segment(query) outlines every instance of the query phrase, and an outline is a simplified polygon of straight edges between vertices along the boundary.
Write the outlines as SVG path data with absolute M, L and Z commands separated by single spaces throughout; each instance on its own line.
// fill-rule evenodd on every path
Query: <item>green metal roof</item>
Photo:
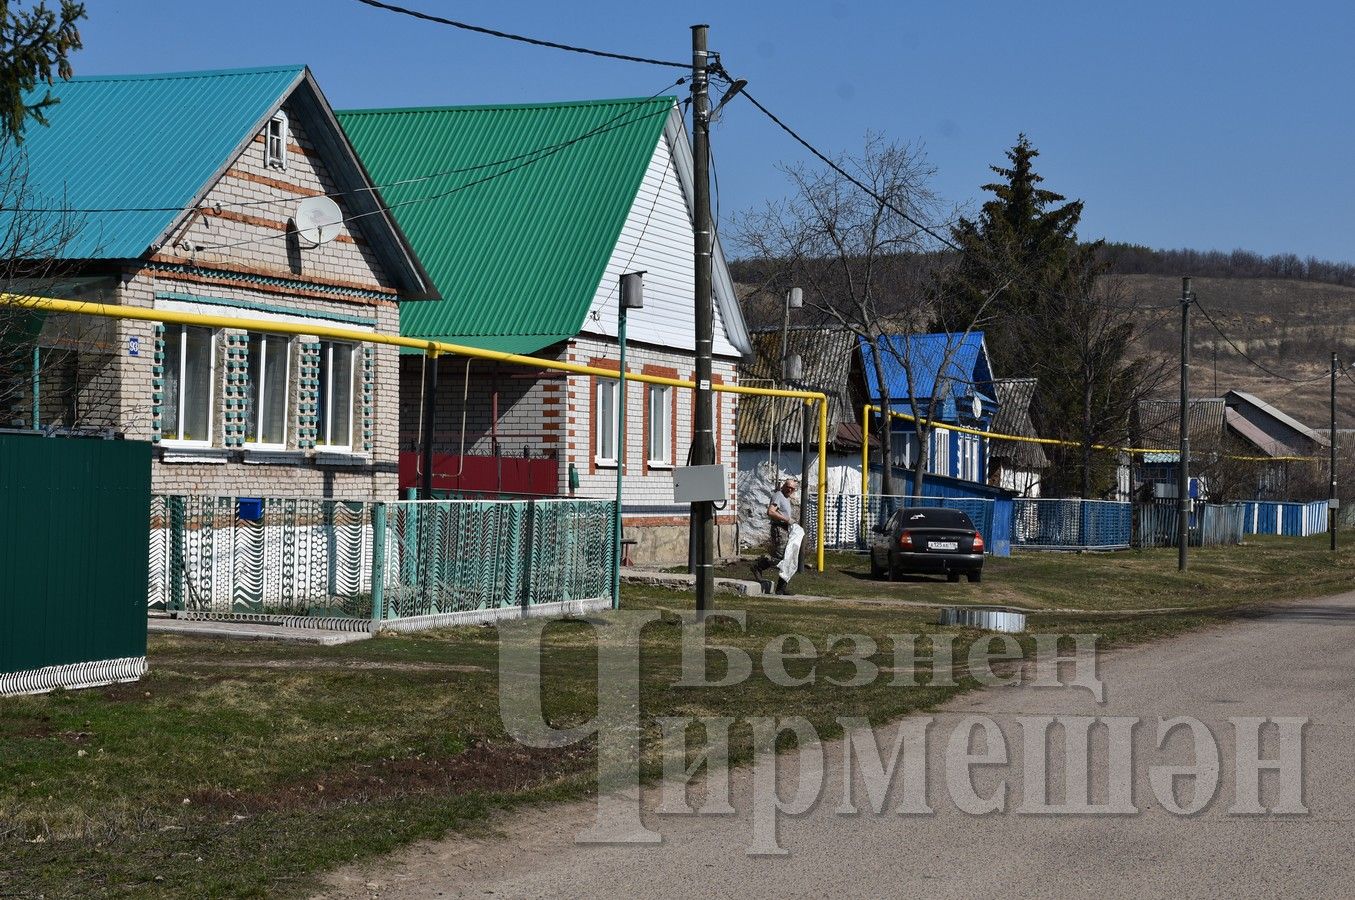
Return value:
M 578 334 L 675 101 L 672 97 L 544 104 L 364 110 L 337 113 L 345 131 L 443 299 L 401 306 L 401 333 L 407 336 L 438 339 L 511 352 L 531 352 Z
M 140 257 L 156 242 L 250 138 L 306 72 L 302 65 L 264 68 L 145 75 L 81 77 L 54 84 L 50 92 L 61 101 L 46 113 L 50 125 L 27 124 L 21 149 L 28 163 L 26 196 L 21 199 L 24 210 L 62 208 L 70 213 L 32 212 L 45 227 L 70 228 L 74 234 L 55 254 L 67 259 L 123 259 Z M 0 209 L 0 231 L 11 226 L 15 211 Z

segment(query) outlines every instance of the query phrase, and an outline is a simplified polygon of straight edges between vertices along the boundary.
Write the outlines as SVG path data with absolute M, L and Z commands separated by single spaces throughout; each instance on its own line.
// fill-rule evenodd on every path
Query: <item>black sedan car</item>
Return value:
M 897 510 L 884 526 L 877 526 L 870 550 L 872 575 L 877 578 L 883 576 L 891 580 L 904 573 L 935 574 L 943 573 L 954 583 L 963 573 L 970 582 L 980 582 L 982 573 L 984 540 L 970 518 L 960 510 L 929 507 L 915 507 Z

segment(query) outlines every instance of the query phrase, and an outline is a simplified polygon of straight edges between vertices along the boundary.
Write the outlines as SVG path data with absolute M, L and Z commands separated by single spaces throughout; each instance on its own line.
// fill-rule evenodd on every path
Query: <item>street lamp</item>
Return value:
M 622 511 L 623 473 L 626 456 L 626 336 L 627 314 L 630 309 L 643 309 L 643 278 L 645 271 L 621 274 L 619 288 L 618 319 L 619 370 L 618 376 L 616 478 L 615 490 L 614 553 L 613 608 L 619 608 L 620 574 L 623 534 Z

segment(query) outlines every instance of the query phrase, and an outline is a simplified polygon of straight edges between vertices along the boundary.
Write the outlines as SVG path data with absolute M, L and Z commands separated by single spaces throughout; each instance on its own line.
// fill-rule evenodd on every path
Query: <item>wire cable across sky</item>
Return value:
M 1275 371 L 1256 360 L 1239 347 L 1223 330 L 1204 305 L 1200 303 L 1198 299 L 1192 297 L 1192 303 L 1204 316 L 1214 330 L 1236 353 L 1253 366 L 1273 377 L 1294 384 L 1305 384 L 1314 382 L 1328 377 L 1326 373 L 1309 378 L 1294 378 Z
M 356 2 L 375 8 L 429 22 L 448 26 L 471 32 L 532 45 L 604 58 L 657 66 L 687 69 L 692 64 L 599 50 L 500 31 L 427 13 L 378 0 L 356 0 Z

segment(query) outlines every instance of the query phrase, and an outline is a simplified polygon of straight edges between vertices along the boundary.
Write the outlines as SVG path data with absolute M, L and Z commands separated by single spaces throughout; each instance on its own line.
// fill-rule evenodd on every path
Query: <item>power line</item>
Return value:
M 690 63 L 669 61 L 626 54 L 603 51 L 515 34 L 442 17 L 377 0 L 356 0 L 364 5 L 417 19 L 503 39 L 515 41 L 531 45 L 573 52 L 598 57 L 665 67 L 690 68 Z
M 631 110 L 623 110 L 611 119 L 585 133 L 553 144 L 545 145 L 508 157 L 379 184 L 368 185 L 350 190 L 329 193 L 324 196 L 335 198 L 380 191 L 501 166 L 538 155 L 548 155 L 587 137 L 613 130 L 612 124 Z M 0 213 L 76 214 L 167 212 L 178 212 L 187 208 L 182 206 L 133 207 L 0 207 Z M 219 203 L 194 208 L 202 210 L 265 206 L 296 202 L 296 197 L 275 197 L 265 199 Z M 645 99 L 653 100 L 665 92 L 686 82 L 686 77 L 680 77 Z
M 956 252 L 961 252 L 961 248 L 948 238 L 943 236 L 929 226 L 924 224 L 886 198 L 877 193 L 807 141 L 757 100 L 745 87 L 740 93 L 756 108 L 792 138 L 838 174 L 846 179 L 877 202 L 889 209 L 917 228 Z
M 434 201 L 513 173 L 550 157 L 576 144 L 595 136 L 652 116 L 669 115 L 669 109 L 647 111 L 627 122 L 618 121 L 635 112 L 635 108 L 629 107 L 590 130 L 541 150 L 519 155 L 497 163 L 481 164 L 470 169 L 475 170 L 516 161 L 518 164 L 475 180 L 457 185 L 446 190 L 385 205 L 375 210 L 343 217 L 340 222 L 347 223 L 407 206 Z M 209 245 L 196 245 L 193 250 L 206 251 L 230 249 L 287 237 L 286 232 L 273 235 L 265 235 L 240 241 Z M 651 101 L 675 85 L 669 84 L 645 99 Z M 427 180 L 422 178 L 409 181 Z
M 1252 365 L 1273 377 L 1294 384 L 1305 384 L 1328 378 L 1328 373 L 1305 379 L 1295 378 L 1279 373 L 1259 362 L 1245 352 L 1225 333 L 1206 308 L 1197 298 L 1192 298 L 1192 302 L 1203 315 L 1211 326 L 1235 352 Z

